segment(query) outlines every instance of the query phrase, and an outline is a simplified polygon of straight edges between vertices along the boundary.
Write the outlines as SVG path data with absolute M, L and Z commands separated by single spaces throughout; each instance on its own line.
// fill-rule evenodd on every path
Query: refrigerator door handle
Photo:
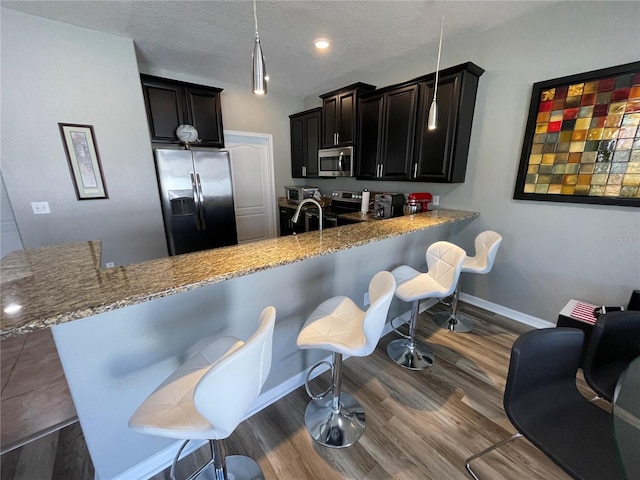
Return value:
M 194 174 L 196 178 L 197 192 L 199 197 L 200 213 L 201 222 L 202 230 L 207 230 L 204 208 L 204 194 L 203 196 L 201 181 L 199 173 Z
M 200 197 L 195 175 L 192 171 L 190 174 L 193 192 L 193 196 L 196 209 L 196 225 L 198 231 L 202 230 L 201 225 L 201 210 Z

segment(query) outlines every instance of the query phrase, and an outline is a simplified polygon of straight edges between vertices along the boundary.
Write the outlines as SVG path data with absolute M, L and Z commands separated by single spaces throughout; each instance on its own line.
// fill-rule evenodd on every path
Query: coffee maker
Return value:
M 395 193 L 385 193 L 381 194 L 376 194 L 374 204 L 374 216 L 377 218 L 389 218 L 403 215 L 403 211 L 404 195 Z

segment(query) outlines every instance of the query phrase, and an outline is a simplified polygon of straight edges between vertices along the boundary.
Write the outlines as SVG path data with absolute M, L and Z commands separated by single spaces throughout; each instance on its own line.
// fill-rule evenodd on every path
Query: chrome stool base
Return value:
M 315 441 L 324 446 L 334 448 L 346 448 L 357 442 L 364 432 L 365 426 L 365 413 L 363 408 L 356 399 L 347 393 L 341 392 L 339 413 L 332 410 L 333 395 L 328 395 L 320 399 L 311 401 L 308 405 L 305 412 L 305 425 L 309 433 Z
M 433 321 L 440 327 L 444 329 L 448 329 L 449 331 L 461 333 L 469 332 L 473 330 L 473 323 L 471 319 L 459 313 L 453 314 L 447 311 L 445 312 L 438 312 L 433 315 Z
M 388 344 L 387 351 L 390 358 L 402 367 L 412 370 L 423 370 L 430 367 L 434 364 L 435 360 L 434 356 L 430 348 L 424 344 L 418 342 L 414 342 L 412 347 L 409 339 L 397 339 L 392 341 Z

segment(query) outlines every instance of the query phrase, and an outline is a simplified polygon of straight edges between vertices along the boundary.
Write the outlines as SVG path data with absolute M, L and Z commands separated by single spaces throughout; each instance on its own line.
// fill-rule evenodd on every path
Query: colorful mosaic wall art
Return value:
M 518 199 L 640 206 L 640 61 L 624 65 L 534 84 L 528 122 L 514 197 Z

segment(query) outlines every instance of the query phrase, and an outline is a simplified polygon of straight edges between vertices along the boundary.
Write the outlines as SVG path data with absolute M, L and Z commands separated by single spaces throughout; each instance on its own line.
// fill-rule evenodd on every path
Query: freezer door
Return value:
M 200 203 L 195 187 L 196 179 L 191 152 L 183 150 L 163 149 L 156 149 L 155 152 L 157 173 L 167 240 L 170 254 L 174 255 L 202 250 L 204 248 L 200 215 Z
M 236 226 L 229 152 L 225 151 L 192 151 L 196 175 L 196 181 L 200 202 L 202 206 L 202 227 L 204 245 L 206 249 L 238 244 Z

